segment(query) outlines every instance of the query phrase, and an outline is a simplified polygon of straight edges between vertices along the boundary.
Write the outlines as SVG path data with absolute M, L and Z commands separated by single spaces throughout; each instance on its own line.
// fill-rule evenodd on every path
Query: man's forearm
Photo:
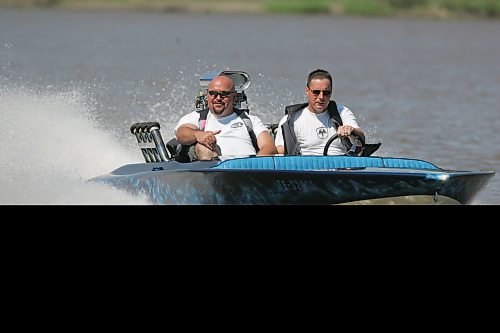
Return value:
M 177 141 L 183 145 L 190 145 L 196 142 L 197 142 L 196 134 L 197 130 L 187 127 L 182 127 L 177 130 Z
M 257 154 L 259 156 L 265 156 L 274 155 L 278 153 L 275 146 L 272 144 L 267 144 L 269 145 L 264 145 L 259 151 Z

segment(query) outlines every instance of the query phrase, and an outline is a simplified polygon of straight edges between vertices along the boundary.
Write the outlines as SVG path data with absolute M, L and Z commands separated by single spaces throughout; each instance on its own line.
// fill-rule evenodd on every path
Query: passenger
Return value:
M 175 128 L 174 133 L 178 142 L 184 146 L 191 146 L 189 155 L 191 160 L 210 160 L 222 155 L 233 155 L 241 156 L 256 155 L 261 156 L 278 154 L 273 139 L 263 122 L 256 116 L 247 113 L 234 107 L 236 95 L 235 86 L 230 77 L 221 75 L 216 77 L 209 83 L 207 96 L 209 113 L 205 109 L 206 121 L 200 117 L 200 111 L 194 111 L 182 117 Z
M 334 81 L 331 75 L 326 70 L 318 69 L 311 72 L 308 76 L 305 91 L 308 103 L 291 105 L 285 108 L 286 115 L 280 120 L 276 135 L 275 143 L 279 153 L 287 155 L 322 155 L 327 141 L 336 134 L 340 137 L 333 141 L 328 150 L 328 155 L 341 155 L 346 154 L 347 148 L 353 140 L 351 135 L 355 134 L 365 143 L 365 136 L 358 124 L 354 115 L 350 109 L 330 99 L 333 93 Z

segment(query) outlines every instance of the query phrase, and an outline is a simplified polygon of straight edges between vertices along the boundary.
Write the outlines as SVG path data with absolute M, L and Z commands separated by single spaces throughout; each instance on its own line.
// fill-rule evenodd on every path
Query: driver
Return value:
M 288 155 L 322 155 L 326 144 L 331 137 L 337 134 L 338 138 L 332 142 L 328 150 L 328 155 L 341 155 L 346 154 L 347 150 L 346 146 L 351 146 L 346 140 L 354 141 L 353 135 L 358 136 L 365 143 L 365 135 L 359 126 L 354 115 L 350 109 L 329 99 L 333 93 L 333 78 L 326 70 L 318 69 L 311 72 L 308 76 L 305 91 L 308 103 L 290 105 L 285 108 L 285 116 L 280 120 L 275 141 L 278 153 Z

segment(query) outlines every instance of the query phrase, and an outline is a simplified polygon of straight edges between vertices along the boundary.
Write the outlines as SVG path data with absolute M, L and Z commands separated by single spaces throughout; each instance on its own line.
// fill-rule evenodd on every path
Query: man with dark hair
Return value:
M 332 136 L 338 135 L 337 139 L 332 142 L 328 150 L 328 155 L 342 155 L 346 153 L 348 144 L 345 140 L 350 140 L 354 134 L 364 142 L 366 137 L 358 124 L 354 115 L 350 109 L 330 99 L 333 94 L 334 81 L 330 73 L 320 68 L 311 72 L 308 76 L 305 91 L 308 103 L 290 105 L 285 108 L 286 115 L 279 121 L 275 142 L 279 154 L 290 155 L 323 155 L 325 145 Z

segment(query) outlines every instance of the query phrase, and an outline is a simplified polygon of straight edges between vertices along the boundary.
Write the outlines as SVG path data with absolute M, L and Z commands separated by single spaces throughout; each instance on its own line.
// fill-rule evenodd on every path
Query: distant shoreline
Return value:
M 464 18 L 477 19 L 500 19 L 500 0 L 380 0 L 376 2 L 368 0 L 0 0 L 0 8 L 56 8 L 70 10 L 104 10 L 143 11 L 173 13 L 236 14 L 296 14 L 346 16 L 382 17 L 397 17 L 443 19 L 460 19 Z

